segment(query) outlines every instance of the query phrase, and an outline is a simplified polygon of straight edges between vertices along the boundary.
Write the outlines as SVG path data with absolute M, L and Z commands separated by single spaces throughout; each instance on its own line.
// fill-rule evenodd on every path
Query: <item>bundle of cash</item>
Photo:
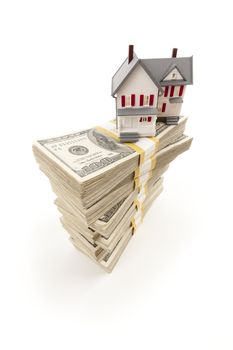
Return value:
M 85 254 L 107 271 L 111 272 L 131 238 L 134 234 L 153 202 L 163 190 L 163 176 L 172 161 L 180 154 L 189 149 L 193 138 L 184 135 L 187 118 L 181 117 L 177 125 L 167 125 L 161 122 L 156 124 L 156 137 L 142 138 L 135 143 L 121 143 L 117 135 L 116 125 L 114 120 L 103 125 L 79 132 L 52 138 L 36 141 L 33 145 L 33 151 L 40 168 L 48 177 L 56 197 L 55 203 L 61 215 L 61 223 L 69 234 L 71 241 L 76 248 Z

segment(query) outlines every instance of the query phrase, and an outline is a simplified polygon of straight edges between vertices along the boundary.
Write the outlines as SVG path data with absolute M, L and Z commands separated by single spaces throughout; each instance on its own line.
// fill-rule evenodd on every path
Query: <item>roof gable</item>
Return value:
M 156 92 L 158 91 L 158 87 L 156 86 L 154 82 L 139 62 L 135 68 L 131 71 L 127 77 L 120 86 L 115 95 L 115 96 L 119 94 L 122 95 L 128 95 L 133 93 L 139 95 L 143 93 L 147 95 L 147 94 L 151 94 L 152 92 Z
M 185 80 L 184 78 L 177 67 L 173 65 L 169 68 L 169 69 L 164 76 L 165 77 L 161 80 L 164 81 L 178 81 L 176 80 L 182 81 L 180 80 L 184 81 Z
M 135 53 L 134 56 L 131 62 L 129 64 L 128 62 L 128 58 L 126 58 L 126 59 L 120 67 L 115 74 L 112 79 L 112 96 L 114 96 L 117 91 L 127 78 L 131 72 L 135 69 L 139 62 L 139 60 Z
M 129 64 L 128 62 L 128 58 L 126 58 L 126 59 L 120 67 L 115 74 L 112 79 L 112 96 L 114 96 L 125 81 L 137 66 L 139 63 L 145 71 L 146 72 L 157 87 L 160 88 L 160 85 L 155 78 L 150 72 L 140 59 L 139 60 L 135 53 L 133 59 Z

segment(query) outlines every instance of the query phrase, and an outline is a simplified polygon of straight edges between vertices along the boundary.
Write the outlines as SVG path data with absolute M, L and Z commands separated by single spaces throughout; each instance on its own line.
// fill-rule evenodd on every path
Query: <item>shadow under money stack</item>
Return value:
M 75 247 L 96 262 L 108 272 L 112 271 L 127 244 L 143 220 L 146 213 L 163 189 L 163 175 L 172 161 L 180 154 L 189 149 L 192 139 L 184 134 L 187 118 L 181 117 L 177 125 L 168 126 L 163 123 L 157 123 L 157 132 L 156 137 L 141 138 L 137 143 L 120 143 L 117 134 L 114 121 L 101 126 L 75 133 L 58 137 L 37 141 L 33 145 L 34 154 L 41 170 L 48 176 L 53 190 L 57 197 L 55 202 L 61 214 L 61 220 L 62 224 L 69 234 L 72 242 Z

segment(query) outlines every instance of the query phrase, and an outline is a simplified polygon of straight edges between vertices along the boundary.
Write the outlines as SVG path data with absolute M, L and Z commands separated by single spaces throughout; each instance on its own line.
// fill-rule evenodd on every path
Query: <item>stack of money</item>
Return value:
M 189 149 L 193 138 L 184 135 L 187 118 L 181 117 L 177 125 L 167 125 L 161 122 L 157 124 L 155 137 L 142 138 L 135 143 L 120 143 L 114 121 L 109 122 L 102 126 L 58 137 L 36 141 L 33 145 L 33 151 L 41 170 L 46 174 L 57 197 L 55 202 L 61 214 L 61 223 L 69 234 L 71 241 L 76 248 L 85 254 L 107 271 L 111 272 L 132 236 L 142 222 L 145 215 L 153 202 L 163 190 L 163 175 L 172 161 L 180 154 Z

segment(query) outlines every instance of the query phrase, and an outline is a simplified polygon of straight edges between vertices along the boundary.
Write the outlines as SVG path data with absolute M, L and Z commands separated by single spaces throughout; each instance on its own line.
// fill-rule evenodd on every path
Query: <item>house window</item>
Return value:
M 125 97 L 123 94 L 121 97 L 121 106 L 124 107 L 125 107 Z
M 147 106 L 149 105 L 149 96 L 148 95 L 144 95 L 144 105 Z
M 168 95 L 169 90 L 169 86 L 166 86 L 165 89 L 164 93 L 164 97 L 167 97 Z
M 163 103 L 162 106 L 162 112 L 165 112 L 166 110 L 166 103 Z
M 171 86 L 170 97 L 173 97 L 174 95 L 175 86 Z
M 152 121 L 152 117 L 150 116 L 146 117 L 140 117 L 140 120 L 138 121 L 143 122 L 151 122 Z
M 144 104 L 144 95 L 140 95 L 140 106 L 143 106 Z
M 131 106 L 134 107 L 135 105 L 135 94 L 131 94 Z
M 182 96 L 183 94 L 184 89 L 184 85 L 181 85 L 179 91 L 179 96 Z
M 122 95 L 121 98 L 121 105 L 122 107 L 126 107 L 135 106 L 135 95 L 133 94 L 131 95 L 126 95 L 128 96 Z
M 125 103 L 126 107 L 132 106 L 131 105 L 131 96 L 129 95 L 127 96 L 126 97 L 126 105 Z
M 149 104 L 151 106 L 153 106 L 154 102 L 154 95 L 150 95 Z
M 140 106 L 149 106 L 150 104 L 150 100 L 151 102 L 153 97 L 150 97 L 155 95 L 152 95 L 148 96 L 150 95 L 142 95 L 141 93 L 139 103 Z

